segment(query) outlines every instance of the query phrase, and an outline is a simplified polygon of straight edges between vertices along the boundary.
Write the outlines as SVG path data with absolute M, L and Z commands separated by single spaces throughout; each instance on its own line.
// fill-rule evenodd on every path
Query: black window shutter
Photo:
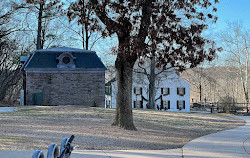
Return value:
M 136 87 L 134 87 L 134 94 L 136 94 Z
M 183 100 L 183 109 L 185 109 L 185 100 Z
M 167 92 L 169 96 L 170 92 L 170 88 L 167 89 L 168 92 Z
M 177 109 L 179 109 L 179 101 L 177 99 Z
M 163 94 L 163 88 L 161 88 L 161 94 Z
M 179 88 L 177 88 L 177 93 L 179 96 Z
M 140 89 L 140 94 L 142 94 L 142 86 Z
M 134 108 L 136 108 L 136 101 L 134 101 Z
M 142 105 L 140 105 L 143 110 L 143 101 L 140 101 L 140 104 Z
M 183 88 L 184 95 L 183 93 L 184 96 L 185 94 L 185 88 Z
M 168 101 L 168 109 L 170 109 L 170 101 Z

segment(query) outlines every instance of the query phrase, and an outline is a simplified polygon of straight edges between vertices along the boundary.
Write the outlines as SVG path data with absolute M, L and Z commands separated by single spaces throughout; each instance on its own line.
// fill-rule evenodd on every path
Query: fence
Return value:
M 217 112 L 221 113 L 219 112 L 225 112 L 227 111 L 226 108 L 228 108 L 228 111 L 228 112 L 233 113 L 238 113 L 236 112 L 243 113 L 248 113 L 250 109 L 250 104 L 248 103 L 234 103 L 229 107 L 221 106 L 223 105 L 219 102 L 215 102 L 217 103 L 193 103 L 193 108 L 197 108 L 201 110 L 210 110 L 211 113 Z

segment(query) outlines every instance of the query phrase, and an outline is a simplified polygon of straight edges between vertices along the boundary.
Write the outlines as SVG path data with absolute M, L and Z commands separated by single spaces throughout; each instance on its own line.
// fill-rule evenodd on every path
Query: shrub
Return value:
M 219 103 L 220 108 L 224 109 L 223 110 L 223 112 L 227 113 L 236 112 L 236 110 L 235 101 L 233 97 L 229 96 L 225 96 L 225 97 L 220 98 Z

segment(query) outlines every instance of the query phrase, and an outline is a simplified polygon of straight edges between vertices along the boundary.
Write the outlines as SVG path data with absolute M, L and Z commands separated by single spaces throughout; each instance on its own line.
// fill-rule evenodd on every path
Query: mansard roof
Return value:
M 69 53 L 75 58 L 74 60 L 75 68 L 87 68 L 85 69 L 92 68 L 101 68 L 106 69 L 106 68 L 100 59 L 94 51 L 65 47 L 56 47 L 58 48 L 53 48 L 37 50 L 33 53 L 31 55 L 28 60 L 27 60 L 23 66 L 23 70 L 31 68 L 57 68 L 58 62 L 59 64 L 58 57 L 64 53 Z

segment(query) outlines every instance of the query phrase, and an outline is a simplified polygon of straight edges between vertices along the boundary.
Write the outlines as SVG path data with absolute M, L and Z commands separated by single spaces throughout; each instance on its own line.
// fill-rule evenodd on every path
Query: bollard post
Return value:
M 20 91 L 20 106 L 24 106 L 24 90 L 22 88 Z

